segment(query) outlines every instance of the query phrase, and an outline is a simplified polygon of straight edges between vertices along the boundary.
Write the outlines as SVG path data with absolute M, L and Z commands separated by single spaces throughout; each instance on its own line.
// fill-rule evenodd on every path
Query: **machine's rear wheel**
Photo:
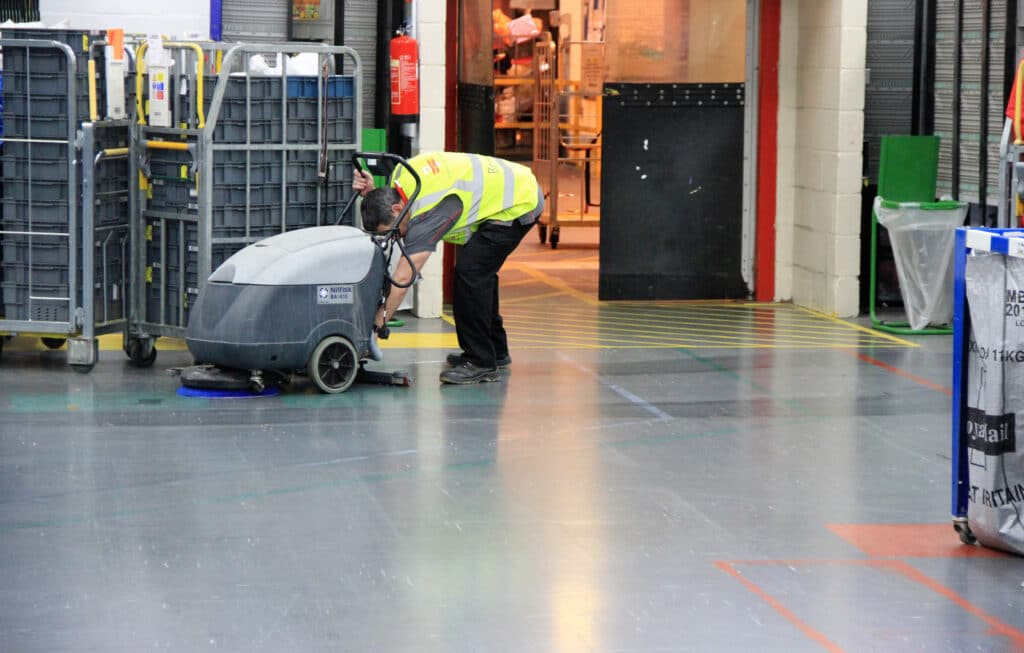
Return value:
M 52 350 L 59 349 L 64 346 L 66 341 L 64 338 L 46 337 L 42 337 L 41 341 L 47 348 Z
M 346 391 L 355 381 L 358 370 L 358 355 L 354 347 L 348 339 L 340 336 L 329 336 L 320 342 L 311 355 L 308 366 L 308 375 L 323 393 L 334 394 Z
M 138 367 L 151 367 L 157 358 L 157 351 L 153 339 L 130 338 L 124 349 L 132 364 Z

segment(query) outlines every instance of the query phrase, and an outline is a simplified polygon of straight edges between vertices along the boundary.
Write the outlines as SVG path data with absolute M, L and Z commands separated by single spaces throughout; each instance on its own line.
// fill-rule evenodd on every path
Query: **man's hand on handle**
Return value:
M 370 173 L 362 169 L 358 168 L 355 170 L 352 187 L 354 191 L 365 197 L 374 187 L 374 178 Z

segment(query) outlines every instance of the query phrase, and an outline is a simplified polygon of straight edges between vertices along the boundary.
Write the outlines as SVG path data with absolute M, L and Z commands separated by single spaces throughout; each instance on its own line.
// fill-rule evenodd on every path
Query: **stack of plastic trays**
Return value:
M 95 314 L 100 322 L 126 318 L 124 296 L 126 288 L 127 268 L 130 258 L 128 247 L 130 226 L 129 197 L 129 163 L 126 156 L 103 158 L 94 170 L 94 245 L 95 279 L 94 298 Z M 128 147 L 129 131 L 127 125 L 113 125 L 100 122 L 94 132 L 96 140 L 95 149 L 97 153 L 109 149 L 119 149 Z
M 0 215 L 0 231 L 17 232 L 0 235 L 2 301 L 0 315 L 10 320 L 69 321 L 68 301 L 29 301 L 28 296 L 66 298 L 69 292 L 69 238 L 47 235 L 68 232 L 69 201 L 80 205 L 80 197 L 68 198 L 69 157 L 76 157 L 75 149 L 67 143 L 69 112 L 74 112 L 76 125 L 89 118 L 88 45 L 99 33 L 63 30 L 2 28 L 3 39 L 49 40 L 67 44 L 74 52 L 76 64 L 76 93 L 72 99 L 67 94 L 68 62 L 64 52 L 56 48 L 24 48 L 10 45 L 4 49 L 3 120 L 5 142 L 2 158 L 2 174 L 4 193 Z M 96 79 L 98 99 L 103 97 L 102 79 Z
M 319 176 L 319 150 L 266 149 L 267 145 L 287 144 L 297 146 L 321 145 L 324 126 L 327 145 L 355 143 L 353 84 L 352 76 L 310 77 L 288 77 L 285 106 L 282 110 L 282 79 L 278 77 L 229 77 L 214 132 L 214 144 L 249 144 L 248 150 L 220 150 L 214 152 L 212 211 L 214 238 L 263 238 L 282 231 L 333 223 L 350 196 L 352 175 L 349 153 L 344 150 L 327 150 L 328 170 L 326 181 Z M 205 83 L 207 106 L 212 98 L 218 79 L 210 76 Z M 282 187 L 282 169 L 288 170 Z
M 146 229 L 147 258 L 150 262 L 146 269 L 147 295 L 147 314 L 149 319 L 164 324 L 186 326 L 188 310 L 198 294 L 198 229 L 195 223 L 172 220 L 150 222 Z
M 150 320 L 163 324 L 184 325 L 184 311 L 189 302 L 188 291 L 198 289 L 198 281 L 195 277 L 198 269 L 198 228 L 195 220 L 198 214 L 198 191 L 191 156 L 188 152 L 168 150 L 149 150 L 149 180 L 146 203 L 145 226 L 146 253 L 147 315 Z

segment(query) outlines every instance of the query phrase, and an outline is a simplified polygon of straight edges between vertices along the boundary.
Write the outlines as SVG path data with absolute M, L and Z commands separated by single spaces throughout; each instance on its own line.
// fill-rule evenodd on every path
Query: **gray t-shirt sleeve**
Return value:
M 403 240 L 406 253 L 411 254 L 427 251 L 434 251 L 437 244 L 458 220 L 463 210 L 462 201 L 455 195 L 449 195 L 431 209 L 410 221 L 409 227 Z

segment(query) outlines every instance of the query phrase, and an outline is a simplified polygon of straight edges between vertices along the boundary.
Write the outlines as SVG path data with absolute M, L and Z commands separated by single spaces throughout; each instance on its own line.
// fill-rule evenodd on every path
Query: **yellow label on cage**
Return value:
M 146 282 L 147 283 L 152 283 L 153 281 L 152 267 L 148 266 L 147 266 L 145 274 Z

